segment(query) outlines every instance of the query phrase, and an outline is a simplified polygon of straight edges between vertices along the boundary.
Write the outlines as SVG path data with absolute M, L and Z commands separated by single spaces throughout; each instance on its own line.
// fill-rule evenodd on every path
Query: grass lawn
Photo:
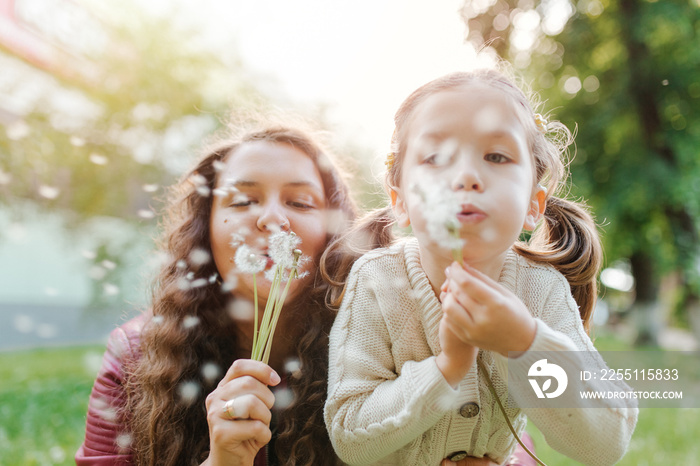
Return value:
M 0 466 L 27 465 L 74 465 L 73 456 L 84 436 L 87 402 L 104 347 L 93 347 L 46 349 L 30 351 L 0 353 Z
M 0 353 L 0 466 L 63 465 L 74 465 L 73 455 L 82 441 L 87 403 L 93 380 L 98 368 L 103 350 L 101 346 L 51 349 L 6 353 Z M 678 465 L 699 464 L 700 458 L 700 409 L 643 409 L 630 448 L 620 465 L 638 466 L 663 464 Z M 532 424 L 527 429 L 533 435 L 538 456 L 549 466 L 573 465 L 578 464 L 549 448 L 541 435 Z M 631 348 L 613 339 L 601 337 L 596 340 L 596 346 L 602 350 L 627 350 Z

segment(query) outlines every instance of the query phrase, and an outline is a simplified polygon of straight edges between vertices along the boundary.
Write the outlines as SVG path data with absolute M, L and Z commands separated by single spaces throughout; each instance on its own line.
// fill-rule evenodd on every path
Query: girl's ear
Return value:
M 546 188 L 538 184 L 530 204 L 530 208 L 525 218 L 523 228 L 528 231 L 534 230 L 537 224 L 544 214 L 546 207 L 546 196 L 547 192 Z
M 402 228 L 407 228 L 410 224 L 410 219 L 407 210 L 406 205 L 403 199 L 400 188 L 396 187 L 389 186 L 388 188 L 393 212 L 397 220 L 397 225 Z

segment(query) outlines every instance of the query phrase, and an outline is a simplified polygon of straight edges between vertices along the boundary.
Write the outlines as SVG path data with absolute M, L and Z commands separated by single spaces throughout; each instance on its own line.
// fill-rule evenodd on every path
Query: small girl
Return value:
M 524 430 L 527 414 L 553 448 L 584 464 L 613 464 L 624 455 L 639 414 L 634 402 L 601 403 L 602 408 L 529 409 L 522 402 L 525 389 L 507 386 L 509 362 L 526 360 L 540 351 L 578 351 L 598 355 L 587 333 L 596 298 L 596 278 L 603 253 L 594 222 L 583 205 L 553 196 L 566 174 L 560 157 L 573 138 L 562 124 L 549 123 L 535 112 L 523 92 L 497 71 L 485 70 L 444 76 L 419 88 L 406 99 L 397 112 L 386 178 L 393 212 L 399 227 L 411 227 L 414 237 L 388 245 L 392 236 L 381 230 L 388 212 L 376 214 L 363 224 L 381 234 L 371 245 L 388 246 L 368 253 L 355 262 L 346 281 L 341 306 L 330 335 L 329 395 L 323 415 L 337 455 L 348 464 L 438 465 L 443 458 L 487 457 L 501 465 L 517 444 L 497 403 L 500 399 L 517 434 Z M 533 231 L 543 216 L 545 224 L 534 232 L 529 245 L 518 241 L 523 230 Z M 491 380 L 495 390 L 497 401 L 488 387 Z

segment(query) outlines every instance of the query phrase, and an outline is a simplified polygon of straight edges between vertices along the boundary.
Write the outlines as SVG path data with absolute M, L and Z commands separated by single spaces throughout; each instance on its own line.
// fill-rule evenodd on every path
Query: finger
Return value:
M 231 422 L 220 422 L 215 424 L 211 430 L 211 438 L 214 443 L 223 444 L 240 443 L 252 440 L 261 446 L 267 444 L 271 439 L 271 431 L 268 423 L 264 423 L 259 420 L 239 420 Z
M 465 308 L 456 298 L 453 293 L 445 293 L 444 298 L 442 301 L 442 306 L 444 318 L 458 327 L 468 328 L 474 325 L 474 320 L 468 309 Z
M 219 387 L 236 378 L 244 376 L 249 376 L 253 377 L 266 385 L 276 386 L 281 380 L 280 376 L 268 365 L 259 361 L 249 360 L 251 359 L 238 359 L 230 366 L 227 372 L 219 384 Z
M 222 403 L 219 412 L 221 417 L 227 420 L 258 420 L 269 426 L 272 417 L 270 409 L 261 399 L 254 395 L 250 394 L 240 396 L 236 397 Z
M 470 298 L 480 304 L 484 304 L 489 303 L 497 299 L 501 295 L 500 291 L 483 281 L 481 276 L 472 273 L 475 269 L 466 270 L 458 267 L 451 266 L 450 277 L 450 284 L 447 290 L 452 290 L 456 288 L 469 295 Z
M 274 404 L 275 398 L 269 387 L 258 380 L 250 376 L 241 376 L 230 381 L 225 385 L 217 389 L 216 396 L 224 401 L 249 394 L 258 397 L 265 406 L 270 410 Z

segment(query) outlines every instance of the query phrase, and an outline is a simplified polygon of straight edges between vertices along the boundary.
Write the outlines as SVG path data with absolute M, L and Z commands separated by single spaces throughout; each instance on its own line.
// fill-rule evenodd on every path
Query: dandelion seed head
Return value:
M 294 263 L 294 250 L 297 249 L 301 242 L 301 240 L 297 235 L 292 232 L 280 231 L 269 236 L 269 243 L 268 254 L 275 264 L 285 269 L 293 268 Z
M 205 264 L 209 262 L 211 258 L 209 252 L 201 248 L 196 248 L 191 251 L 189 255 L 189 259 L 190 263 L 196 266 L 200 266 Z
M 234 257 L 234 261 L 238 269 L 243 273 L 257 274 L 266 268 L 267 261 L 265 257 L 255 253 L 250 247 L 244 244 L 239 247 L 236 252 Z
M 184 318 L 182 324 L 183 329 L 189 329 L 199 325 L 200 321 L 199 316 L 189 315 Z
M 109 161 L 109 160 L 106 156 L 96 153 L 91 153 L 89 156 L 89 161 L 94 164 L 97 165 L 102 166 L 106 165 Z
M 441 247 L 447 250 L 462 249 L 465 241 L 453 232 L 460 227 L 456 217 L 462 209 L 460 200 L 455 192 L 449 189 L 446 183 L 436 181 L 422 184 L 414 183 L 409 189 L 420 197 L 423 205 L 422 214 L 425 220 L 428 233 L 433 240 Z
M 211 384 L 217 380 L 221 376 L 222 371 L 219 365 L 213 362 L 208 362 L 203 365 L 201 370 L 202 376 L 204 380 Z
M 145 184 L 142 186 L 142 190 L 147 193 L 152 193 L 156 191 L 157 191 L 159 186 L 156 184 Z
M 235 320 L 244 321 L 251 321 L 254 316 L 254 305 L 251 301 L 243 299 L 236 299 L 232 300 L 228 306 L 228 312 L 231 318 Z
M 47 199 L 51 200 L 55 199 L 59 196 L 60 192 L 58 188 L 45 185 L 41 185 L 38 189 L 39 195 Z

